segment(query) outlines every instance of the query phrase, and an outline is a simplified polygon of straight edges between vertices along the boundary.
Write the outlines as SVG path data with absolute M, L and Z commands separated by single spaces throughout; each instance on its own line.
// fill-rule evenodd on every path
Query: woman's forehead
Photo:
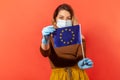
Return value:
M 70 16 L 70 12 L 69 12 L 66 10 L 60 10 L 58 14 L 60 16 Z

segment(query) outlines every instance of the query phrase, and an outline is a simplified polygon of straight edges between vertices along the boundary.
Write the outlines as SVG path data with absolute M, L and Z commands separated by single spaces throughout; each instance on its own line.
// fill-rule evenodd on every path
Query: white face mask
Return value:
M 72 20 L 57 20 L 57 27 L 60 28 L 72 26 Z

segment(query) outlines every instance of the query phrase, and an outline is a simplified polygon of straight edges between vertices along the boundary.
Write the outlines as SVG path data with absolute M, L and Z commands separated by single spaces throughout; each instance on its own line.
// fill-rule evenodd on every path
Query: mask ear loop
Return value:
M 79 24 L 80 26 L 80 36 L 81 42 L 82 54 L 84 60 L 85 56 L 83 44 L 82 40 L 82 36 L 81 32 L 82 34 L 81 30 L 82 32 L 81 28 L 81 24 Z
M 72 19 L 72 27 L 74 25 L 73 20 L 73 16 Z

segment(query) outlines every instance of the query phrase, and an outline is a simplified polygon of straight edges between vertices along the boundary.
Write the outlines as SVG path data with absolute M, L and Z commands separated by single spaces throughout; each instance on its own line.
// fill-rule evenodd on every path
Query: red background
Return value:
M 39 48 L 41 41 L 41 29 L 45 26 L 51 24 L 52 15 L 55 8 L 60 4 L 66 2 L 64 3 L 69 3 L 73 8 L 79 21 L 82 25 L 82 30 L 83 34 L 86 38 L 87 48 L 87 56 L 93 60 L 94 62 L 94 68 L 87 70 L 87 72 L 90 78 L 90 80 L 120 80 L 119 71 L 120 73 L 120 47 L 119 49 L 120 43 L 120 1 L 118 0 L 1 0 L 0 3 L 0 80 L 49 80 L 50 71 L 51 71 L 48 59 L 41 56 L 40 51 L 39 53 Z

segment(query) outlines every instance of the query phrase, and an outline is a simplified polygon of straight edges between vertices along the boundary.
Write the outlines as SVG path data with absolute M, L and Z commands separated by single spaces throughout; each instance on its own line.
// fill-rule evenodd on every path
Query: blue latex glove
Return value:
M 85 58 L 81 60 L 78 62 L 78 67 L 81 69 L 87 69 L 93 67 L 93 63 L 91 59 L 87 58 Z
M 48 44 L 49 40 L 49 38 L 50 34 L 54 32 L 55 30 L 56 29 L 52 26 L 48 26 L 44 28 L 43 27 L 42 34 L 43 38 L 42 39 L 42 43 L 44 44 Z

